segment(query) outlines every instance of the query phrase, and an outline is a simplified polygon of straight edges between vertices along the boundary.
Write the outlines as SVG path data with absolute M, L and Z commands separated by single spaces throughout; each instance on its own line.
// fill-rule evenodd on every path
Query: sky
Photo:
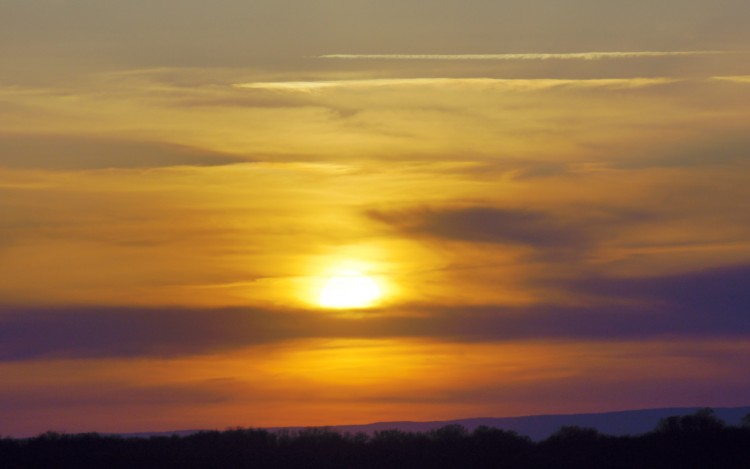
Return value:
M 47 431 L 137 432 L 205 428 L 337 425 L 392 420 L 434 420 L 687 406 L 749 405 L 750 311 L 750 4 L 745 0 L 568 1 L 548 0 L 272 0 L 0 0 L 0 417 L 0 435 L 27 436 Z M 354 294 L 366 283 L 378 292 L 352 307 L 321 301 L 332 281 L 347 284 L 331 296 Z

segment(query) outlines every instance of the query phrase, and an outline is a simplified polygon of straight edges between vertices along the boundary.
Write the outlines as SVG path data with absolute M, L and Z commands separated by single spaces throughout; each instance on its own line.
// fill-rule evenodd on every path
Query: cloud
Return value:
M 435 335 L 462 337 L 469 340 L 552 339 L 641 339 L 651 337 L 702 337 L 747 336 L 750 332 L 750 292 L 747 288 L 747 282 L 750 277 L 750 264 L 657 277 L 620 278 L 603 276 L 557 282 L 568 288 L 587 295 L 599 295 L 598 299 L 589 305 L 571 306 L 544 304 L 521 308 L 512 308 L 493 305 L 470 307 L 453 307 L 434 309 L 431 317 Z
M 534 211 L 485 207 L 467 207 L 469 208 L 433 210 L 409 210 L 405 212 L 369 212 L 372 218 L 398 227 L 404 230 L 444 238 L 476 242 L 491 242 L 525 244 L 543 247 L 557 245 L 566 246 L 578 243 L 581 237 L 548 214 Z
M 358 59 L 381 60 L 469 60 L 492 61 L 521 60 L 590 60 L 665 57 L 696 56 L 741 54 L 741 51 L 639 51 L 605 52 L 552 53 L 519 53 L 497 54 L 328 54 L 317 57 L 324 59 L 337 59 L 354 60 Z
M 650 217 L 646 212 L 611 209 L 605 210 L 580 208 L 575 212 L 553 214 L 549 212 L 535 210 L 484 206 L 471 206 L 458 208 L 422 209 L 409 209 L 401 211 L 369 211 L 368 215 L 373 219 L 388 224 L 403 233 L 431 238 L 477 243 L 510 244 L 533 247 L 539 255 L 553 257 L 579 255 L 592 248 L 616 229 L 622 229 L 623 225 L 637 223 Z
M 369 319 L 326 315 L 319 312 L 271 309 L 235 308 L 211 309 L 127 307 L 63 307 L 52 306 L 48 307 L 0 307 L 0 361 L 15 361 L 39 358 L 122 357 L 171 357 L 209 353 L 304 338 L 365 338 L 395 336 L 405 337 L 426 335 L 419 325 L 415 328 L 410 319 L 394 322 L 374 312 Z
M 477 88 L 495 88 L 521 91 L 526 90 L 540 90 L 569 87 L 576 88 L 593 88 L 626 89 L 640 88 L 674 83 L 680 80 L 662 77 L 646 78 L 638 77 L 628 78 L 557 79 L 553 78 L 515 79 L 423 77 L 419 78 L 390 78 L 335 80 L 261 82 L 235 83 L 233 87 L 243 89 L 279 92 L 290 92 L 307 93 L 335 89 L 357 89 L 387 87 L 424 87 L 469 86 Z
M 741 337 L 750 335 L 749 293 L 750 265 L 745 265 L 666 276 L 632 278 L 592 277 L 560 282 L 563 286 L 596 299 L 582 306 L 543 304 L 521 307 L 495 305 L 473 306 L 404 305 L 389 311 L 373 311 L 354 317 L 304 311 L 248 309 L 244 308 L 224 309 L 69 307 L 3 308 L 0 312 L 0 361 L 15 361 L 41 358 L 166 357 L 201 354 L 298 339 L 315 338 L 385 338 L 404 337 L 454 341 L 487 342 L 546 339 L 557 340 L 579 340 L 641 339 L 657 337 Z
M 309 92 L 334 88 L 362 88 L 375 87 L 440 85 L 466 83 L 483 84 L 491 83 L 495 81 L 490 79 L 463 79 L 441 78 L 391 78 L 387 79 L 333 80 L 303 81 L 259 82 L 243 83 L 233 84 L 235 88 L 260 90 L 271 91 L 288 91 Z
M 744 84 L 750 84 L 750 75 L 740 75 L 736 76 L 720 76 L 712 77 L 714 80 L 733 83 Z
M 169 356 L 199 353 L 292 338 L 302 334 L 298 329 L 299 320 L 282 321 L 271 313 L 248 310 L 211 310 L 93 307 L 67 308 L 51 307 L 47 308 L 9 308 L 0 313 L 0 357 L 4 360 L 15 360 L 47 356 L 52 357 L 89 356 L 106 357 L 141 356 Z
M 59 407 L 72 408 L 127 406 L 161 407 L 167 405 L 184 405 L 213 404 L 229 400 L 230 391 L 217 386 L 211 387 L 204 383 L 188 385 L 136 385 L 124 382 L 98 382 L 94 387 L 90 383 L 78 384 L 61 384 L 56 386 L 52 393 L 49 388 L 37 387 L 30 389 L 0 389 L 0 410 L 6 415 L 21 407 L 27 407 L 37 409 L 47 409 Z
M 243 162 L 241 158 L 227 154 L 175 144 L 86 136 L 68 136 L 49 134 L 0 134 L 0 166 L 11 168 L 59 170 L 74 170 L 124 168 L 145 168 L 175 166 L 211 166 L 232 164 Z
M 750 279 L 750 265 L 743 264 L 703 271 L 691 272 L 671 276 L 624 278 L 592 277 L 575 280 L 568 285 L 579 291 L 623 300 L 634 299 L 652 304 L 654 308 L 678 312 L 686 319 L 701 321 L 701 328 L 707 331 L 735 326 L 742 330 L 750 330 L 750 290 L 747 286 Z M 682 325 L 675 325 L 675 330 L 690 326 L 690 320 Z
M 745 169 L 750 161 L 750 138 L 745 127 L 740 129 L 718 129 L 708 135 L 699 135 L 685 138 L 681 141 L 644 149 L 637 154 L 626 158 L 613 159 L 609 164 L 611 169 L 634 170 L 641 170 L 651 168 L 729 168 L 733 171 Z

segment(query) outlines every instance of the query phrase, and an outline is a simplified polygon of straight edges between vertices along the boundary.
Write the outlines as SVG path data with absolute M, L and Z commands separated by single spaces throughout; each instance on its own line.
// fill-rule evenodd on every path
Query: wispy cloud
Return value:
M 53 170 L 120 169 L 147 168 L 177 166 L 216 166 L 241 163 L 246 160 L 226 153 L 170 143 L 114 138 L 95 137 L 83 135 L 66 135 L 39 133 L 16 134 L 0 133 L 0 167 L 13 168 L 25 168 Z
M 679 80 L 664 77 L 650 78 L 639 78 L 607 79 L 501 79 L 485 78 L 399 78 L 348 80 L 294 81 L 237 83 L 233 85 L 235 88 L 283 92 L 293 92 L 308 93 L 332 89 L 412 86 L 416 87 L 431 86 L 461 86 L 494 87 L 517 89 L 544 89 L 560 87 L 577 87 L 626 88 L 638 88 L 672 83 Z
M 417 209 L 391 212 L 371 211 L 367 214 L 375 220 L 388 224 L 402 233 L 437 239 L 479 243 L 521 245 L 533 248 L 538 256 L 547 258 L 578 257 L 595 248 L 598 243 L 613 236 L 614 231 L 622 231 L 625 227 L 650 219 L 651 215 L 644 211 L 602 210 L 598 209 L 586 210 L 580 206 L 575 215 L 554 214 L 541 211 L 481 206 L 471 206 L 455 209 L 439 209 L 435 210 Z
M 750 84 L 750 75 L 740 75 L 738 76 L 717 76 L 712 78 L 715 80 L 727 82 L 747 84 Z
M 496 54 L 328 54 L 317 57 L 324 59 L 360 59 L 383 60 L 482 60 L 486 61 L 505 60 L 588 60 L 666 57 L 718 55 L 742 53 L 737 51 L 624 51 L 620 52 L 587 52 L 565 53 L 518 53 Z
M 381 86 L 385 87 L 390 86 L 412 85 L 416 86 L 423 85 L 436 85 L 460 82 L 489 83 L 495 81 L 490 79 L 462 79 L 440 78 L 395 78 L 391 79 L 376 79 L 301 81 L 261 82 L 241 83 L 232 85 L 236 88 L 276 91 L 294 91 L 307 92 L 333 88 L 346 87 L 353 88 Z

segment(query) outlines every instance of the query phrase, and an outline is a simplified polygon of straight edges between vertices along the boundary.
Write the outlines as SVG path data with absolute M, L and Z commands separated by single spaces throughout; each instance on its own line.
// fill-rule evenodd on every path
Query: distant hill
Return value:
M 413 432 L 423 432 L 454 424 L 461 425 L 470 431 L 482 425 L 516 432 L 536 440 L 544 439 L 563 426 L 576 426 L 594 428 L 605 434 L 612 435 L 636 435 L 648 432 L 654 429 L 660 420 L 667 417 L 691 414 L 702 408 L 668 408 L 598 413 L 551 415 L 543 415 L 501 418 L 474 418 L 444 421 L 416 422 L 405 421 L 397 422 L 381 422 L 363 425 L 330 426 L 331 430 L 354 433 L 358 432 L 371 433 L 382 430 L 391 429 Z M 750 406 L 733 408 L 713 408 L 715 415 L 730 425 L 738 425 L 742 417 L 750 413 Z
M 544 415 L 498 418 L 474 418 L 454 420 L 421 422 L 407 421 L 380 422 L 360 425 L 341 425 L 324 427 L 330 430 L 343 433 L 362 433 L 371 434 L 377 431 L 393 429 L 409 432 L 425 432 L 449 425 L 458 424 L 471 431 L 482 425 L 516 432 L 530 437 L 535 440 L 545 439 L 563 426 L 576 426 L 594 428 L 602 433 L 610 435 L 636 435 L 652 431 L 661 419 L 672 416 L 688 415 L 700 410 L 700 406 L 688 408 L 667 408 L 597 413 Z M 715 415 L 730 425 L 738 425 L 743 416 L 750 414 L 750 406 L 730 408 L 713 408 Z M 201 430 L 180 430 L 182 431 L 137 433 L 123 434 L 124 437 L 176 436 L 185 436 L 199 432 Z M 309 427 L 278 427 L 266 429 L 271 431 L 292 430 L 300 430 Z

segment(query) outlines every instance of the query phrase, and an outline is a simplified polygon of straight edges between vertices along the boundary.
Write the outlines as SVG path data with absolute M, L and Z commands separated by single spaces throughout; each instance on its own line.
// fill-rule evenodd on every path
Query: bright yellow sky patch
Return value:
M 376 304 L 382 295 L 381 289 L 373 278 L 360 272 L 351 270 L 349 271 L 343 271 L 327 278 L 318 298 L 320 306 L 327 308 L 343 309 L 367 308 Z

